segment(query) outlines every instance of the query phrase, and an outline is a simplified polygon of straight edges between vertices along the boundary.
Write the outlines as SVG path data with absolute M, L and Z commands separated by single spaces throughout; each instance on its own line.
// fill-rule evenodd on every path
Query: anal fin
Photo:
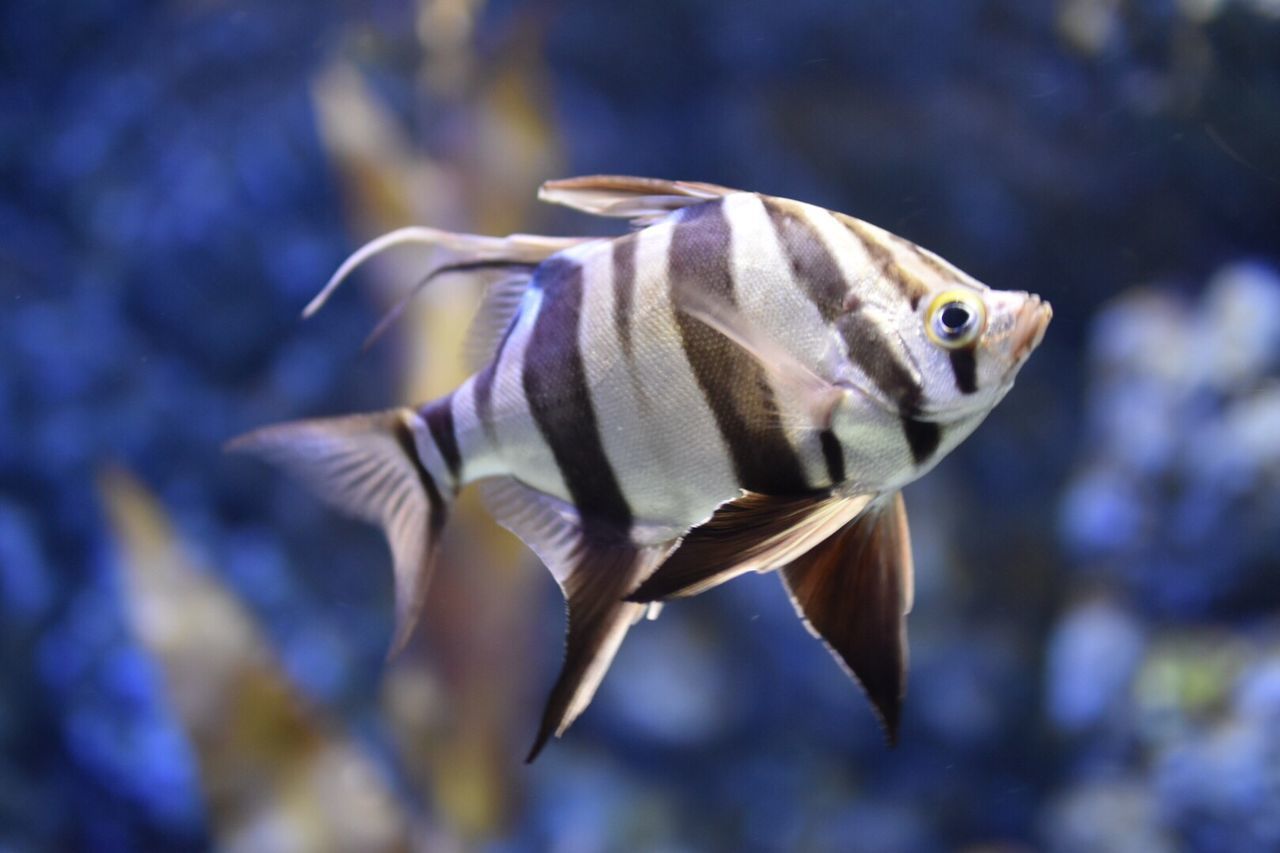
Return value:
M 623 601 L 625 594 L 639 584 L 661 561 L 669 549 L 664 546 L 637 546 L 620 534 L 602 534 L 587 531 L 572 506 L 508 479 L 483 484 L 485 500 L 495 518 L 529 545 L 545 563 L 560 586 L 567 604 L 566 652 L 561 672 L 549 695 L 535 740 L 526 760 L 532 763 L 553 735 L 558 738 L 588 706 L 630 627 L 645 615 L 648 605 Z
M 629 628 L 645 614 L 648 606 L 624 601 L 623 596 L 645 576 L 662 557 L 661 550 L 652 547 L 642 548 L 626 543 L 593 543 L 583 539 L 574 552 L 574 564 L 562 586 L 567 606 L 567 633 L 565 657 L 561 672 L 549 696 L 535 741 L 526 760 L 532 763 L 553 734 L 558 738 L 588 706 Z
M 862 511 L 873 498 L 869 495 L 847 496 L 825 493 L 792 497 L 781 497 L 744 492 L 741 497 L 723 504 L 708 520 L 686 534 L 672 555 L 628 597 L 627 601 L 648 602 L 694 595 L 749 571 L 764 572 L 784 566 L 825 540 Z
M 896 743 L 902 701 L 904 697 L 908 657 L 905 618 L 911 606 L 913 567 L 906 512 L 900 491 L 849 522 L 827 540 L 795 560 L 782 571 L 783 581 L 801 618 L 863 688 L 878 714 L 891 744 Z

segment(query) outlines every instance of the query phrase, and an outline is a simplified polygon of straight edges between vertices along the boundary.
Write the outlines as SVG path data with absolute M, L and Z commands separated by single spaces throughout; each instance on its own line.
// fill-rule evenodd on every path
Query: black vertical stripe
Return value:
M 951 350 L 949 355 L 957 389 L 966 395 L 975 393 L 977 389 L 976 370 L 976 354 L 973 345 L 962 348 Z
M 475 404 L 477 416 L 491 444 L 497 444 L 496 426 L 493 419 L 492 400 L 493 385 L 496 377 L 497 364 L 500 358 L 496 358 L 477 374 L 473 387 Z
M 864 312 L 852 312 L 839 319 L 837 326 L 846 344 L 850 359 L 867 375 L 884 394 L 903 408 L 918 408 L 922 394 L 922 389 L 907 367 L 896 358 L 889 339 Z
M 454 394 L 450 394 L 429 404 L 423 408 L 421 414 L 429 429 L 431 436 L 445 463 L 452 479 L 456 483 L 459 477 L 462 461 L 454 425 L 453 402 Z
M 832 485 L 838 485 L 845 480 L 846 473 L 843 449 L 833 430 L 827 429 L 820 432 L 820 441 L 829 480 Z
M 628 235 L 614 239 L 612 253 L 614 300 L 614 325 L 627 361 L 634 360 L 631 320 L 635 285 L 635 266 L 638 241 L 635 235 Z
M 903 413 L 901 417 L 903 431 L 914 460 L 918 465 L 923 463 L 935 453 L 941 441 L 941 428 L 936 422 L 921 420 L 911 415 Z
M 583 522 L 585 532 L 599 538 L 615 538 L 628 535 L 633 515 L 605 453 L 589 388 L 578 337 L 583 295 L 582 266 L 568 259 L 553 256 L 540 266 L 531 285 L 543 290 L 543 299 L 525 354 L 522 377 L 524 390 L 534 419 L 552 454 Z
M 505 330 L 490 362 L 476 374 L 473 389 L 477 417 L 490 443 L 494 445 L 498 443 L 496 427 L 493 417 L 492 400 L 493 386 L 496 379 L 497 370 L 509 339 L 520 317 L 520 311 L 516 312 Z
M 895 260 L 891 251 L 877 240 L 865 228 L 858 220 L 840 213 L 832 213 L 835 217 L 862 245 L 870 258 L 884 278 L 894 283 L 901 293 L 909 299 L 913 309 L 918 307 L 920 300 L 927 292 L 927 288 L 913 276 L 909 275 Z
M 838 264 L 818 232 L 799 212 L 789 209 L 782 200 L 764 197 L 762 201 L 780 244 L 785 252 L 794 278 L 818 309 L 824 321 L 830 323 L 841 313 L 848 291 L 848 284 Z
M 729 451 L 739 485 L 749 490 L 772 495 L 798 494 L 809 490 L 802 463 L 778 421 L 776 401 L 760 364 L 720 333 L 678 310 L 675 315 L 683 349 Z M 731 231 L 720 199 L 685 208 L 669 245 L 668 270 L 673 305 L 679 305 L 681 291 L 700 289 L 712 297 L 735 304 L 731 259 Z
M 429 472 L 423 464 L 418 454 L 416 444 L 410 427 L 401 420 L 397 418 L 393 431 L 394 437 L 401 449 L 411 461 L 428 498 L 429 528 L 432 535 L 431 541 L 435 541 L 447 519 L 447 509 L 441 494 Z
M 845 341 L 850 357 L 888 398 L 897 404 L 905 436 L 915 462 L 919 465 L 935 452 L 942 435 L 937 424 L 919 419 L 924 390 L 907 368 L 895 356 L 889 341 L 872 320 L 857 310 L 842 317 L 837 325 Z

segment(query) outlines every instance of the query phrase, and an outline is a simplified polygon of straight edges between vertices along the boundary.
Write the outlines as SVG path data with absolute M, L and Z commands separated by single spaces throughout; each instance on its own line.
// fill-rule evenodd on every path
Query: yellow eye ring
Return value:
M 930 304 L 925 319 L 925 330 L 931 341 L 941 347 L 952 350 L 971 346 L 984 331 L 986 323 L 986 312 L 984 303 L 977 295 L 963 290 L 947 290 L 937 295 Z

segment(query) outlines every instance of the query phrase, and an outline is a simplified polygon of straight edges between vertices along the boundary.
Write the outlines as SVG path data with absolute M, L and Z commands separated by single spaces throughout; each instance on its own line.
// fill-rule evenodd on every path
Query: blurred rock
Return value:
M 1280 800 L 1280 739 L 1273 724 L 1230 719 L 1160 752 L 1154 766 L 1154 789 L 1160 795 L 1165 824 L 1175 827 L 1192 848 L 1203 850 L 1266 850 L 1280 848 L 1280 820 L 1275 807 Z
M 1243 718 L 1265 725 L 1280 720 L 1280 649 L 1270 656 L 1247 666 L 1238 679 L 1234 699 L 1235 705 Z
M 7 627 L 13 628 L 30 626 L 44 616 L 52 600 L 54 581 L 42 547 L 37 539 L 38 531 L 33 518 L 19 506 L 0 501 L 0 609 Z
M 1066 544 L 1088 569 L 1113 577 L 1130 589 L 1141 606 L 1155 613 L 1194 616 L 1256 610 L 1280 604 L 1280 589 L 1269 583 L 1270 557 L 1280 545 L 1280 528 L 1270 522 L 1280 504 L 1280 304 L 1280 275 L 1257 262 L 1227 266 L 1212 277 L 1200 302 L 1188 304 L 1168 291 L 1146 289 L 1123 294 L 1101 312 L 1093 325 L 1088 416 L 1092 440 L 1060 507 L 1060 530 Z
M 1105 762 L 1079 763 L 1080 778 L 1056 796 L 1046 811 L 1042 829 L 1058 850 L 1133 849 L 1262 850 L 1280 845 L 1280 820 L 1273 805 L 1280 800 L 1280 739 L 1275 722 L 1280 668 L 1279 635 L 1272 629 L 1247 642 L 1219 631 L 1188 636 L 1166 631 L 1149 644 L 1142 665 L 1129 686 L 1134 705 L 1124 717 L 1112 720 L 1112 738 L 1122 744 Z M 1118 792 L 1116 774 L 1124 774 L 1128 780 Z
M 1062 618 L 1050 639 L 1046 675 L 1046 702 L 1051 720 L 1067 732 L 1077 732 L 1103 723 L 1110 714 L 1121 711 L 1128 702 L 1134 678 L 1143 657 L 1145 642 L 1144 633 L 1134 616 L 1104 599 L 1077 606 Z
M 1280 277 L 1275 270 L 1261 262 L 1235 264 L 1219 270 L 1208 283 L 1203 299 L 1204 333 L 1195 337 L 1191 349 L 1209 385 L 1221 393 L 1231 394 L 1246 390 L 1262 376 L 1277 376 L 1280 369 Z
M 1048 849 L 1057 853 L 1131 853 L 1138 850 L 1147 853 L 1170 853 L 1180 849 L 1173 836 L 1160 826 L 1158 803 L 1149 788 L 1139 780 L 1114 780 L 1080 787 L 1053 802 L 1042 827 L 1045 837 L 1049 839 Z
M 727 699 L 730 693 L 720 662 L 688 621 L 667 611 L 656 620 L 642 622 L 632 630 L 615 663 L 619 671 L 603 682 L 597 700 L 603 709 L 618 716 L 631 737 L 644 738 L 678 748 L 686 748 L 709 740 L 734 727 L 738 711 Z

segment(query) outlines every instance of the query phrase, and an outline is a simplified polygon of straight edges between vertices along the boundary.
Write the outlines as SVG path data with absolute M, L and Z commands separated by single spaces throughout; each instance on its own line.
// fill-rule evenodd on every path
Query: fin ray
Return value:
M 436 278 L 451 274 L 462 274 L 474 276 L 481 276 L 495 271 L 508 272 L 515 270 L 523 270 L 525 274 L 517 279 L 527 284 L 536 265 L 528 262 L 500 259 L 462 262 L 436 267 L 423 276 L 386 311 L 366 338 L 361 349 L 367 351 L 401 317 L 416 297 Z
M 562 669 L 548 697 L 535 740 L 526 760 L 532 763 L 552 736 L 560 737 L 589 704 L 630 627 L 646 615 L 648 605 L 625 602 L 623 596 L 647 576 L 668 552 L 665 546 L 638 546 L 626 540 L 601 540 L 584 533 L 582 521 L 571 506 L 508 478 L 481 484 L 485 502 L 497 520 L 523 540 L 543 560 L 565 595 L 567 610 L 566 650 Z
M 750 571 L 764 572 L 784 566 L 823 541 L 860 513 L 872 499 L 871 495 L 842 496 L 825 493 L 796 497 L 779 497 L 746 492 L 739 498 L 724 504 L 705 522 L 687 533 L 669 558 L 627 597 L 627 601 L 646 602 L 691 596 Z
M 798 614 L 813 634 L 821 639 L 845 671 L 861 685 L 878 714 L 890 743 L 896 743 L 908 663 L 905 617 L 911 606 L 913 568 L 906 512 L 900 491 L 887 501 L 872 507 L 818 546 L 806 552 L 781 571 L 782 578 Z
M 761 329 L 734 306 L 715 300 L 707 293 L 686 288 L 678 296 L 678 308 L 726 337 L 753 358 L 769 377 L 781 404 L 778 416 L 783 422 L 797 421 L 796 426 L 820 431 L 829 429 L 836 408 L 849 390 L 827 380 L 802 363 L 778 341 Z
M 737 192 L 732 189 L 708 183 L 677 181 L 614 175 L 594 175 L 549 181 L 542 185 L 538 194 L 540 200 L 565 206 L 597 216 L 629 219 L 635 227 L 647 226 L 681 208 Z
M 581 538 L 573 554 L 573 564 L 562 587 L 567 603 L 567 631 L 565 657 L 561 672 L 549 696 L 535 741 L 526 760 L 532 763 L 552 735 L 560 737 L 589 704 L 630 627 L 646 615 L 647 605 L 625 602 L 622 597 L 653 568 L 665 553 L 665 549 L 635 546 L 629 543 L 594 543 Z
M 595 238 L 583 237 L 553 237 L 523 234 L 495 237 L 452 232 L 424 226 L 409 226 L 380 235 L 357 249 L 338 268 L 315 297 L 307 305 L 301 314 L 304 319 L 309 318 L 321 309 L 337 289 L 357 269 L 369 260 L 393 248 L 406 245 L 420 245 L 445 253 L 446 260 L 429 271 L 403 302 L 407 302 L 439 272 L 460 264 L 524 264 L 534 266 L 554 254 Z M 396 316 L 405 309 L 403 304 L 391 309 Z
M 381 527 L 392 553 L 395 583 L 395 627 L 390 651 L 392 655 L 407 642 L 421 609 L 433 570 L 439 536 L 447 514 L 446 499 L 418 458 L 414 435 L 421 434 L 422 425 L 413 411 L 403 408 L 376 413 L 292 422 L 265 427 L 230 441 L 227 450 L 252 453 L 290 472 L 336 510 Z
M 475 371 L 482 369 L 494 355 L 502 338 L 514 319 L 532 277 L 531 272 L 527 275 L 511 276 L 497 280 L 488 286 L 463 342 L 463 356 L 466 363 Z

